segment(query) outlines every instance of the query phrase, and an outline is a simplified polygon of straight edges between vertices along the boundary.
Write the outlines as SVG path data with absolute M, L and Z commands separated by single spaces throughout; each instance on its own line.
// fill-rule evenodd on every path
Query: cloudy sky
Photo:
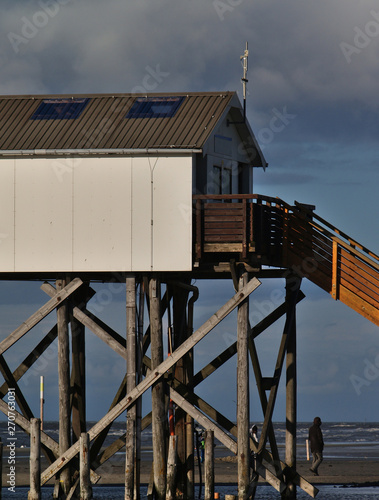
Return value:
M 319 0 L 315 2 L 296 0 L 163 0 L 126 2 L 122 0 L 41 0 L 37 1 L 3 0 L 0 22 L 0 94 L 73 93 L 97 93 L 235 90 L 242 96 L 240 56 L 249 43 L 249 72 L 247 116 L 270 165 L 266 171 L 256 171 L 254 189 L 256 193 L 279 197 L 291 204 L 294 200 L 316 205 L 316 213 L 378 254 L 379 240 L 376 203 L 379 171 L 378 131 L 379 127 L 379 6 L 375 0 Z M 299 392 L 298 397 L 299 420 L 311 420 L 317 414 L 329 421 L 377 420 L 379 381 L 379 331 L 376 327 L 305 280 L 302 288 L 307 297 L 298 307 Z M 95 337 L 88 333 L 88 417 L 93 419 L 102 417 L 123 374 L 124 362 L 105 349 Z M 2 339 L 47 300 L 38 283 L 18 284 L 0 283 L 0 334 Z M 25 389 L 31 407 L 38 413 L 39 375 L 46 375 L 46 418 L 57 419 L 56 350 L 54 346 L 20 385 Z M 197 391 L 230 418 L 235 419 L 235 361 L 230 361 L 216 380 L 211 378 Z M 199 284 L 201 295 L 196 307 L 195 327 L 200 325 L 234 293 L 229 281 L 220 286 L 207 282 Z M 125 327 L 124 290 L 108 288 L 93 306 L 95 311 L 122 333 Z M 233 315 L 196 349 L 196 367 L 200 367 L 218 353 L 221 339 L 226 348 L 235 334 L 235 319 Z M 251 300 L 251 319 L 254 324 L 264 310 L 277 305 L 273 298 L 285 291 L 282 281 L 264 281 Z M 257 341 L 264 375 L 272 375 L 282 324 L 278 323 Z M 50 317 L 12 351 L 5 354 L 13 369 L 24 356 L 24 352 L 48 331 L 55 319 Z M 262 421 L 262 416 L 252 380 L 251 420 Z M 284 389 L 282 384 L 274 419 L 284 421 Z M 273 117 L 282 116 L 283 127 L 273 127 Z

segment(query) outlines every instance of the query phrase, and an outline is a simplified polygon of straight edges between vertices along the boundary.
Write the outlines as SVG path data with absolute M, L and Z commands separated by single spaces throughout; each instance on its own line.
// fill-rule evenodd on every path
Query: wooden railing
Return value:
M 263 259 L 273 259 L 275 255 L 280 259 L 283 234 L 283 230 L 281 217 L 282 209 L 278 199 L 256 195 L 197 195 L 193 197 L 195 202 L 194 225 L 195 256 L 198 261 L 208 253 L 240 253 L 244 259 L 253 254 L 261 254 Z
M 294 269 L 300 275 L 306 277 L 332 295 L 375 323 L 379 325 L 379 257 L 314 213 L 314 207 L 297 203 L 290 205 L 277 198 L 258 195 L 197 195 L 193 197 L 195 202 L 194 221 L 194 251 L 196 260 L 209 259 L 211 255 L 230 254 L 238 254 L 239 259 L 250 261 L 264 265 Z

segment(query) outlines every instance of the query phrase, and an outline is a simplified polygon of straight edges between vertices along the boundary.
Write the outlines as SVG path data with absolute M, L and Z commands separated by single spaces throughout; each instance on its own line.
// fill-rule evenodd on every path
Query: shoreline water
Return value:
M 358 498 L 362 500 L 373 500 L 379 498 L 379 460 L 370 460 L 361 457 L 355 460 L 326 458 L 319 468 L 320 476 L 313 476 L 309 470 L 310 463 L 306 460 L 297 460 L 297 472 L 320 490 L 317 500 L 352 500 Z M 99 482 L 93 488 L 94 500 L 118 500 L 124 498 L 124 454 L 120 453 L 101 466 L 96 471 L 101 477 Z M 215 459 L 215 491 L 219 492 L 221 500 L 228 494 L 237 495 L 237 461 L 235 456 L 230 455 Z M 3 483 L 2 496 L 3 500 L 19 500 L 27 498 L 29 479 L 29 458 L 25 456 L 16 458 L 16 467 L 15 471 L 16 485 L 14 491 L 8 491 L 6 487 L 6 480 L 7 466 L 3 461 Z M 280 499 L 280 494 L 260 479 L 255 500 L 269 500 Z M 141 499 L 145 499 L 152 464 L 150 460 L 142 460 L 141 465 Z M 52 497 L 53 479 L 42 488 L 41 500 L 47 499 Z M 297 500 L 309 499 L 310 497 L 298 488 Z M 195 481 L 199 490 L 199 482 L 198 465 L 196 462 L 195 473 Z M 26 449 L 16 450 L 16 457 L 18 451 L 25 453 Z M 43 458 L 43 467 L 47 465 Z M 202 492 L 204 495 L 204 485 L 202 485 Z
M 319 469 L 320 476 L 314 476 L 309 470 L 311 462 L 303 458 L 297 460 L 297 472 L 306 479 L 313 484 L 356 485 L 366 485 L 379 486 L 379 458 L 369 458 L 366 453 L 352 458 L 332 458 L 325 454 L 324 460 Z M 101 476 L 98 484 L 103 486 L 116 485 L 124 485 L 125 454 L 121 452 L 115 455 L 95 471 Z M 216 456 L 214 466 L 216 484 L 230 484 L 237 483 L 237 457 L 229 453 L 222 456 Z M 15 483 L 17 487 L 29 485 L 29 461 L 28 448 L 16 449 L 14 469 L 15 473 Z M 149 484 L 152 463 L 151 459 L 142 459 L 141 464 L 141 484 Z M 10 467 L 7 463 L 7 457 L 3 455 L 3 462 L 2 479 L 4 488 L 7 481 L 7 475 L 10 471 Z M 43 471 L 48 465 L 45 456 L 41 456 L 41 465 Z M 195 466 L 195 481 L 199 482 L 199 470 L 197 460 Z M 340 445 L 341 453 L 344 449 L 347 454 L 351 447 Z

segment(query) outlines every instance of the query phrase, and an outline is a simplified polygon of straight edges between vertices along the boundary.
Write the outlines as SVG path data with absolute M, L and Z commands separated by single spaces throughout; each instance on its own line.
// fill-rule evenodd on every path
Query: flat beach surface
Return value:
M 313 484 L 358 485 L 372 484 L 379 485 L 379 460 L 360 457 L 356 460 L 335 458 L 325 458 L 319 469 L 319 476 L 314 476 L 309 470 L 311 462 L 302 459 L 297 461 L 297 470 L 299 474 Z M 97 485 L 124 485 L 124 453 L 119 453 L 96 470 L 101 477 Z M 237 484 L 237 461 L 235 456 L 215 457 L 215 484 Z M 29 486 L 29 468 L 28 449 L 18 449 L 16 455 L 16 467 L 15 471 L 16 481 L 16 486 Z M 141 484 L 148 484 L 149 482 L 152 464 L 150 460 L 142 460 L 141 465 Z M 4 456 L 2 475 L 3 487 L 7 487 L 9 468 Z M 196 461 L 195 468 L 196 482 L 199 477 L 198 464 Z M 47 467 L 46 461 L 42 457 L 42 471 Z

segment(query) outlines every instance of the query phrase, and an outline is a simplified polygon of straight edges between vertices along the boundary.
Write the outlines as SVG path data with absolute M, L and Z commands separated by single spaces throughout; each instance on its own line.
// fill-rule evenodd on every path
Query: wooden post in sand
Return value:
M 88 500 L 92 499 L 92 489 L 90 479 L 90 459 L 89 446 L 90 442 L 88 433 L 81 433 L 80 440 L 80 500 Z
M 30 473 L 30 488 L 28 494 L 28 500 L 40 500 L 40 476 L 41 469 L 40 458 L 41 447 L 40 438 L 40 420 L 36 418 L 32 418 L 30 422 L 30 457 L 29 461 Z
M 205 439 L 204 462 L 204 500 L 214 500 L 214 431 L 208 429 L 205 433 Z
M 237 321 L 237 412 L 238 466 L 238 496 L 241 500 L 246 498 L 249 487 L 250 469 L 249 416 L 249 364 L 248 352 L 249 312 L 248 298 L 246 299 L 238 306 Z M 248 275 L 244 271 L 239 280 L 239 289 L 241 289 L 248 283 Z
M 177 441 L 177 437 L 174 435 L 169 435 L 169 444 L 167 466 L 167 481 L 166 500 L 175 500 L 176 496 L 176 475 Z
M 153 385 L 151 390 L 152 396 L 152 420 L 153 454 L 154 486 L 157 500 L 161 500 L 165 499 L 166 491 L 166 449 L 165 445 L 166 427 L 166 419 L 165 396 L 163 382 L 159 381 Z M 155 278 L 151 278 L 149 284 L 150 318 L 151 352 L 151 363 L 152 371 L 163 362 L 163 346 L 162 329 L 161 306 L 161 292 L 160 281 Z

